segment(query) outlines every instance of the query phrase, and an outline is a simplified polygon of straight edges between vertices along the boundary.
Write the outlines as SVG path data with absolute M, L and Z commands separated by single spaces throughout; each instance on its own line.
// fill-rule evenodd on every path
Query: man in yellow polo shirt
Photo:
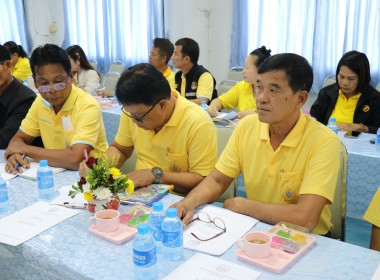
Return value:
M 124 71 L 117 84 L 116 89 L 116 96 L 123 106 L 118 132 L 115 139 L 107 151 L 109 158 L 120 156 L 119 167 L 129 158 L 134 150 L 137 156 L 136 171 L 127 174 L 128 178 L 134 181 L 135 186 L 144 186 L 155 183 L 173 184 L 175 192 L 186 194 L 206 177 L 214 168 L 217 158 L 217 131 L 208 114 L 199 106 L 187 100 L 175 91 L 171 91 L 169 84 L 162 74 L 153 66 L 149 64 L 138 64 Z
M 370 245 L 370 249 L 377 250 L 375 251 L 380 251 L 380 187 L 379 187 L 363 218 L 364 219 L 372 224 L 372 232 Z
M 181 70 L 175 74 L 175 86 L 177 91 L 183 96 L 200 106 L 202 100 L 209 104 L 212 99 L 217 98 L 217 92 L 215 88 L 216 82 L 214 78 L 210 72 L 202 66 L 197 64 L 199 56 L 199 46 L 197 42 L 189 38 L 183 38 L 176 41 L 175 46 L 174 55 L 172 56 L 173 66 L 176 68 Z
M 169 61 L 173 54 L 174 49 L 174 45 L 168 39 L 164 38 L 155 38 L 153 42 L 153 46 L 151 48 L 149 58 L 149 63 L 157 68 L 165 77 L 168 81 L 172 90 L 175 90 L 175 83 L 174 78 L 175 74 L 168 65 Z
M 259 66 L 256 99 L 258 114 L 248 116 L 240 121 L 214 169 L 209 176 L 182 200 L 174 205 L 178 210 L 178 215 L 182 218 L 185 225 L 192 219 L 194 208 L 202 204 L 214 202 L 228 187 L 234 178 L 241 173 L 244 179 L 247 198 L 237 197 L 226 200 L 223 206 L 236 212 L 254 217 L 264 222 L 272 224 L 283 221 L 306 227 L 314 233 L 328 235 L 331 228 L 330 213 L 327 207 L 333 200 L 339 165 L 340 140 L 331 130 L 300 112 L 301 107 L 305 104 L 313 79 L 312 69 L 304 58 L 295 54 L 276 54 L 265 61 Z
M 65 51 L 56 45 L 47 44 L 34 50 L 30 61 L 35 82 L 40 94 L 33 103 L 19 130 L 13 138 L 5 152 L 5 157 L 8 161 L 6 167 L 7 172 L 16 173 L 15 167 L 19 162 L 22 167 L 29 167 L 28 160 L 22 158 L 23 153 L 37 161 L 44 159 L 48 160 L 50 166 L 60 167 L 77 170 L 84 157 L 83 152 L 84 148 L 92 155 L 96 156 L 106 151 L 108 147 L 100 107 L 92 96 L 80 89 L 72 85 L 71 66 L 69 58 Z M 43 139 L 44 148 L 34 147 L 30 145 L 34 138 L 39 136 Z M 20 166 L 17 171 L 22 172 Z

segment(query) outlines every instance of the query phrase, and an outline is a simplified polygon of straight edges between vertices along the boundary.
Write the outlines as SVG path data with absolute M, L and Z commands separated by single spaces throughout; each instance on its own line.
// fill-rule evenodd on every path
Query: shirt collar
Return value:
M 346 97 L 343 93 L 341 89 L 339 89 L 339 97 L 342 97 L 347 100 L 347 101 L 351 99 L 352 100 L 358 100 L 360 98 L 361 94 L 362 93 L 358 93 L 352 96 L 348 99 Z
M 184 102 L 184 97 L 180 96 L 178 92 L 173 90 L 171 91 L 171 95 L 177 98 L 177 99 L 173 113 L 168 121 L 165 126 L 177 126 L 183 115 L 185 109 Z
M 163 74 L 165 78 L 166 76 L 166 78 L 170 75 L 172 71 L 168 65 L 167 68 L 165 72 Z

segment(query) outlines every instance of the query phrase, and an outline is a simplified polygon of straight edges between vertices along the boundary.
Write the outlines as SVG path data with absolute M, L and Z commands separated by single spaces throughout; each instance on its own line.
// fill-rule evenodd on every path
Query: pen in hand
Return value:
M 83 151 L 85 159 L 86 164 L 88 162 L 88 158 L 87 149 L 84 149 Z
M 17 169 L 20 165 L 20 163 L 17 163 L 14 169 L 15 170 L 17 171 Z M 26 154 L 27 153 L 23 153 L 22 158 L 23 160 L 25 158 Z

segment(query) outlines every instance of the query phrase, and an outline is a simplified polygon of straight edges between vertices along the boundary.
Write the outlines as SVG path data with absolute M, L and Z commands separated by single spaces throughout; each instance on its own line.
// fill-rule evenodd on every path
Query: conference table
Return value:
M 22 244 L 16 247 L 0 243 L 0 279 L 134 279 L 134 275 L 131 240 L 121 245 L 116 245 L 93 235 L 89 231 L 88 219 L 92 214 L 85 209 L 80 209 L 78 214 L 54 226 Z M 238 260 L 236 256 L 237 247 L 234 245 L 218 258 L 262 272 L 260 279 L 370 279 L 380 262 L 380 253 L 375 251 L 316 235 L 316 240 L 313 246 L 280 274 L 275 274 Z M 0 213 L 0 219 L 33 204 L 38 201 L 37 183 L 17 176 L 9 181 L 8 191 L 10 202 L 10 210 L 5 213 Z M 172 271 L 193 256 L 197 252 L 185 249 L 183 259 L 178 261 L 168 261 L 163 259 L 162 255 L 158 255 L 158 274 L 157 279 L 162 279 Z M 77 171 L 65 171 L 54 176 L 56 188 L 72 184 L 77 181 L 79 177 Z M 162 199 L 165 209 L 182 198 L 170 193 Z M 271 225 L 260 222 L 250 229 L 250 231 L 266 231 Z M 121 205 L 119 210 L 122 212 L 128 209 L 128 206 Z M 0 150 L 0 162 L 4 162 L 3 155 L 4 151 Z

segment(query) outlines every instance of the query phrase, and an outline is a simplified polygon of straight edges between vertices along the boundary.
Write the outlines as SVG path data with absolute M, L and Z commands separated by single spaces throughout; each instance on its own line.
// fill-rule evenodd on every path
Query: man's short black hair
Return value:
M 0 45 L 0 62 L 6 61 L 11 59 L 11 55 L 8 49 L 2 45 Z
M 161 99 L 169 99 L 171 95 L 171 91 L 170 86 L 167 80 L 157 68 L 150 64 L 146 63 L 139 63 L 125 70 L 122 74 L 117 83 L 115 93 L 117 98 L 121 104 L 126 105 L 142 104 L 148 106 L 152 106 Z
M 166 56 L 166 60 L 165 63 L 168 64 L 173 54 L 174 50 L 174 46 L 171 42 L 171 41 L 165 38 L 155 38 L 153 43 L 154 47 L 159 49 L 160 56 Z
M 258 70 L 258 74 L 260 74 L 272 71 L 281 70 L 285 71 L 286 76 L 290 87 L 294 93 L 305 90 L 305 91 L 309 92 L 312 86 L 313 82 L 313 71 L 310 65 L 307 60 L 303 57 L 299 55 L 292 53 L 283 53 L 274 55 L 266 59 L 260 66 Z
M 367 56 L 363 53 L 356 51 L 349 51 L 343 55 L 338 64 L 336 71 L 336 76 L 337 78 L 341 67 L 344 66 L 348 67 L 351 71 L 358 75 L 358 84 L 356 90 L 358 93 L 362 91 L 369 86 L 371 78 L 370 73 L 370 65 Z M 338 81 L 337 83 L 338 88 L 340 89 Z
M 195 64 L 197 63 L 199 56 L 199 52 L 200 52 L 198 43 L 192 39 L 188 38 L 183 38 L 176 41 L 175 46 L 182 46 L 182 53 L 183 57 L 185 56 L 189 56 L 192 63 Z
M 34 79 L 39 67 L 49 64 L 61 64 L 67 74 L 69 75 L 71 71 L 71 65 L 70 60 L 65 50 L 56 45 L 52 44 L 45 44 L 45 45 L 37 47 L 33 52 L 30 60 L 30 64 Z

